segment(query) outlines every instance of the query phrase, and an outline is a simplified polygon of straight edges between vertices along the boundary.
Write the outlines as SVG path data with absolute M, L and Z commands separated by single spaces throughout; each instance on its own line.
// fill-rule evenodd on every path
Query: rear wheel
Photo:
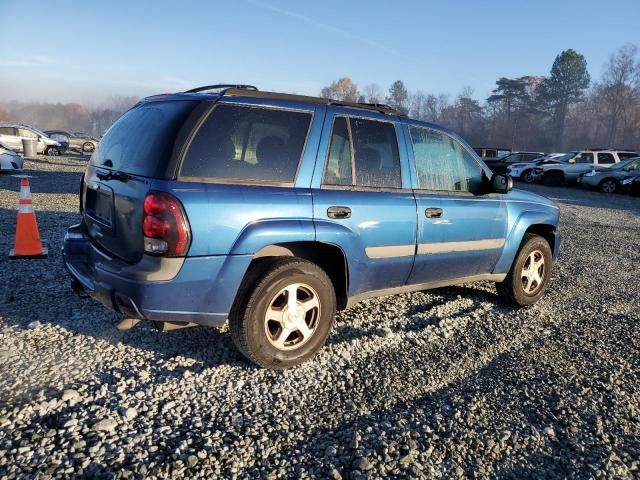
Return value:
M 553 258 L 549 244 L 543 237 L 533 234 L 526 234 L 517 256 L 507 276 L 504 281 L 496 285 L 499 295 L 506 300 L 521 305 L 529 305 L 535 303 L 541 298 L 549 284 Z
M 617 181 L 613 179 L 605 179 L 600 182 L 599 187 L 602 192 L 607 193 L 615 193 L 617 190 L 618 184 L 617 186 Z
M 557 171 L 551 171 L 545 173 L 543 179 L 543 184 L 550 186 L 557 186 L 561 185 L 564 181 L 564 173 Z
M 248 273 L 230 314 L 230 327 L 232 338 L 236 346 L 247 358 L 261 366 L 269 368 L 287 368 L 308 360 L 323 346 L 332 328 L 336 310 L 335 292 L 331 281 L 325 272 L 314 263 L 294 257 L 286 257 L 273 260 L 267 260 Z
M 522 173 L 521 177 L 525 183 L 532 183 L 535 181 L 533 173 L 533 170 L 527 170 Z
M 91 142 L 85 142 L 82 147 L 83 152 L 87 153 L 91 153 L 94 152 L 95 148 L 94 144 Z

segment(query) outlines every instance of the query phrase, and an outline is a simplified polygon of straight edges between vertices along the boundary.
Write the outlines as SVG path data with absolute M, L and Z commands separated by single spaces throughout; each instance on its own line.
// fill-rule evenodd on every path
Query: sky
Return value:
M 351 77 L 360 87 L 376 82 L 385 92 L 393 81 L 401 78 L 409 90 L 456 95 L 463 88 L 470 85 L 479 99 L 488 97 L 498 78 L 548 74 L 556 54 L 570 47 L 585 55 L 592 78 L 599 79 L 608 56 L 625 43 L 640 43 L 640 0 L 468 1 L 339 0 L 305 1 L 279 0 L 189 1 L 56 1 L 0 0 L 0 101 L 78 102 L 97 105 L 114 96 L 140 96 L 177 91 L 215 83 L 243 83 L 256 85 L 259 89 L 317 95 L 322 87 L 343 76 Z

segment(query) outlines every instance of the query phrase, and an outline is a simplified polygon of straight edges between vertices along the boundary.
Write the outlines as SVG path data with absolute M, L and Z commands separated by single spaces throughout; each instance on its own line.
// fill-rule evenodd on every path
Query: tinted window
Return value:
M 478 192 L 482 184 L 483 173 L 479 165 L 467 150 L 458 142 L 444 133 L 429 129 L 411 126 L 410 131 L 413 147 L 418 178 L 418 185 L 420 189 L 444 191 Z
M 632 158 L 637 156 L 637 154 L 633 152 L 619 152 L 618 155 L 619 159 L 621 160 L 629 158 Z
M 7 135 L 14 135 L 14 128 L 12 127 L 0 127 L 0 134 Z
M 356 185 L 361 186 L 392 188 L 401 188 L 401 181 L 400 162 L 395 129 L 393 123 L 375 121 L 358 118 L 350 118 L 351 125 L 355 164 Z
M 611 164 L 615 163 L 615 159 L 611 153 L 599 153 L 598 156 L 598 164 Z
M 217 105 L 194 137 L 181 168 L 181 175 L 188 177 L 200 177 L 282 183 L 294 182 L 311 119 L 311 114 L 307 113 L 233 105 Z
M 589 164 L 595 163 L 594 162 L 594 157 L 593 153 L 583 153 L 585 152 L 577 154 L 574 158 L 574 163 Z
M 126 112 L 107 132 L 101 140 L 91 159 L 91 164 L 103 166 L 107 160 L 111 161 L 111 168 L 133 174 L 152 177 L 160 175 L 166 166 L 173 151 L 176 136 L 184 122 L 198 102 L 188 101 L 147 102 Z
M 352 167 L 350 141 L 346 118 L 342 117 L 335 118 L 331 139 L 331 142 L 325 172 L 324 183 L 331 185 L 352 185 Z

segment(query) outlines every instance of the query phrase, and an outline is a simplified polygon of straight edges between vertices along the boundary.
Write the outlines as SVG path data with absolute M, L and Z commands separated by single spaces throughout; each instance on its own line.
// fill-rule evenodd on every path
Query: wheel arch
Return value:
M 338 309 L 346 309 L 348 293 L 348 260 L 343 250 L 338 245 L 314 241 L 297 241 L 276 243 L 265 246 L 255 253 L 247 271 L 247 273 L 260 264 L 267 260 L 284 256 L 301 258 L 313 262 L 325 271 L 331 280 L 335 290 Z
M 492 273 L 508 273 L 514 260 L 527 233 L 531 233 L 539 235 L 548 242 L 555 260 L 559 251 L 560 243 L 560 237 L 558 231 L 559 212 L 543 211 L 539 211 L 526 211 L 521 213 L 511 229 L 506 239 L 502 254 L 496 264 Z

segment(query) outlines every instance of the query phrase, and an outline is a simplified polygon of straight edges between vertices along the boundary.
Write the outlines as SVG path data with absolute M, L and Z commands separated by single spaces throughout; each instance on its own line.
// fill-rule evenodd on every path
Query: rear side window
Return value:
M 220 104 L 214 108 L 193 139 L 184 159 L 180 174 L 184 177 L 207 178 L 273 183 L 290 183 L 294 181 L 303 150 L 312 117 L 311 113 L 235 105 L 226 105 Z
M 0 127 L 0 134 L 7 135 L 15 135 L 13 127 Z
M 619 151 L 618 156 L 620 160 L 636 157 L 637 155 L 636 153 L 632 152 L 620 152 Z
M 323 183 L 327 185 L 350 185 L 379 188 L 390 188 L 397 189 L 401 188 L 401 168 L 395 128 L 392 123 L 356 118 L 337 117 L 334 122 L 324 179 Z M 353 177 L 355 173 L 355 182 Z
M 598 164 L 611 164 L 615 163 L 615 160 L 612 153 L 598 153 Z
M 182 126 L 198 102 L 192 101 L 167 101 L 145 103 L 126 112 L 107 132 L 101 140 L 91 159 L 91 165 L 104 166 L 132 174 L 151 177 L 162 176 L 172 154 L 176 137 Z

